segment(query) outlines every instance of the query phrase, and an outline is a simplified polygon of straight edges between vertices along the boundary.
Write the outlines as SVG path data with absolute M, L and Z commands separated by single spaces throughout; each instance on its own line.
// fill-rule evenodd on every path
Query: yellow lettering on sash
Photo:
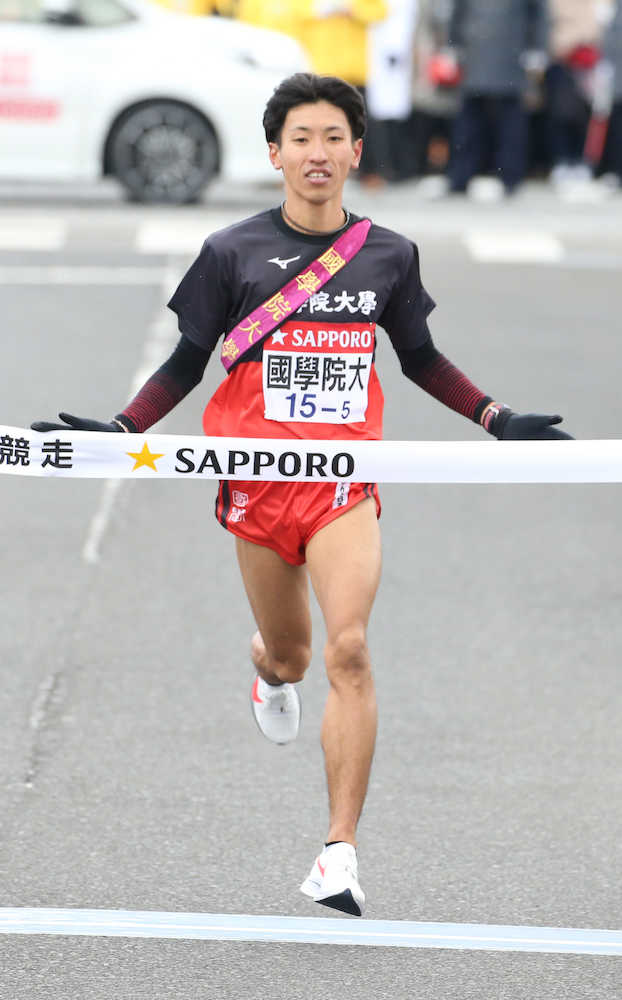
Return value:
M 223 345 L 222 352 L 222 357 L 233 360 L 239 355 L 240 351 L 234 341 L 230 337 L 225 340 Z
M 321 280 L 311 269 L 297 276 L 296 279 L 297 285 L 300 290 L 306 291 L 312 293 L 321 285 Z
M 346 262 L 344 258 L 336 251 L 334 247 L 331 247 L 317 259 L 331 275 L 335 274 L 340 268 L 344 266 Z
M 256 330 L 261 328 L 261 321 L 258 320 L 253 322 L 249 321 L 249 326 L 240 326 L 241 331 L 249 334 L 248 339 L 249 344 L 252 344 L 254 334 Z
M 264 303 L 264 309 L 277 321 L 278 321 L 287 316 L 291 310 L 290 304 L 285 298 L 282 292 L 278 292 L 270 299 Z

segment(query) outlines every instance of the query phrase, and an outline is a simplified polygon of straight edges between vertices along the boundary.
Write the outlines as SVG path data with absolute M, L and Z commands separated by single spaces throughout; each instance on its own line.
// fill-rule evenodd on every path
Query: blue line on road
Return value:
M 622 931 L 497 925 L 428 923 L 401 921 L 311 918 L 225 914 L 143 911 L 31 908 L 0 908 L 0 934 L 39 934 L 118 937 L 173 938 L 197 940 L 265 941 L 396 947 L 581 954 L 622 956 Z

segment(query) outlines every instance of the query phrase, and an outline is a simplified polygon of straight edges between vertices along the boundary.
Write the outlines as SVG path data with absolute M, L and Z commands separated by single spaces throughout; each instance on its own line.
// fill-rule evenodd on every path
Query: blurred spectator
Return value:
M 590 169 L 582 160 L 590 107 L 595 68 L 599 62 L 603 31 L 603 0 L 548 0 L 550 21 L 550 49 L 551 63 L 546 74 L 546 82 L 548 113 L 548 131 L 550 149 L 551 177 L 554 183 L 590 176 Z
M 412 175 L 420 175 L 443 172 L 447 169 L 453 119 L 457 111 L 460 75 L 454 55 L 447 52 L 449 25 L 452 8 L 452 0 L 419 0 L 414 43 L 413 108 L 411 123 L 413 142 Z
M 387 17 L 388 9 L 386 0 L 310 0 L 292 0 L 292 6 L 300 16 L 301 32 L 300 40 L 309 53 L 313 72 L 339 76 L 357 87 L 364 88 L 367 82 L 369 63 L 368 39 L 369 26 Z
M 230 6 L 235 17 L 243 21 L 291 34 L 298 39 L 307 51 L 313 72 L 339 76 L 358 87 L 364 87 L 367 81 L 369 56 L 368 47 L 368 30 L 370 25 L 385 18 L 388 12 L 387 0 L 219 0 Z
M 470 180 L 491 164 L 508 194 L 524 179 L 527 163 L 527 121 L 522 97 L 526 86 L 526 69 L 544 71 L 546 64 L 547 19 L 545 0 L 454 0 L 448 39 L 463 72 L 461 106 L 455 119 L 450 170 L 451 191 L 465 191 Z
M 612 19 L 604 40 L 604 57 L 613 69 L 613 107 L 611 113 L 606 157 L 608 166 L 617 176 L 620 183 L 622 183 L 622 0 L 616 0 Z
M 373 25 L 369 33 L 369 71 L 366 92 L 369 118 L 366 141 L 372 149 L 367 161 L 368 171 L 367 185 L 402 179 L 412 171 L 411 127 L 414 38 L 418 0 L 390 0 L 387 18 Z
M 304 43 L 302 23 L 302 5 L 299 0 L 215 0 L 220 13 L 235 17 L 240 20 L 254 25 L 289 34 Z

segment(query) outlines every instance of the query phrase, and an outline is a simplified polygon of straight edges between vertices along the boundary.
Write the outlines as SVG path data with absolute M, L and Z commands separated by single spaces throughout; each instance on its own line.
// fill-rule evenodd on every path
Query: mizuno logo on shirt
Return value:
M 287 259 L 283 259 L 283 260 L 278 257 L 272 258 L 267 262 L 276 264 L 281 270 L 286 270 L 288 265 L 289 264 L 300 259 L 300 255 Z

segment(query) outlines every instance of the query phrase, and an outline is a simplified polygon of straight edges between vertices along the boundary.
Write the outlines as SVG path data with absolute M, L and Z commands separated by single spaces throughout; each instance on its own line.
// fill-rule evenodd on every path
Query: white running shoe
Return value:
M 358 866 L 355 848 L 348 843 L 340 842 L 324 848 L 314 864 L 309 875 L 300 887 L 300 891 L 318 903 L 355 916 L 361 916 L 365 900 L 365 896 L 358 882 Z
M 294 684 L 286 683 L 275 685 L 270 685 L 257 675 L 252 687 L 251 696 L 251 704 L 254 717 L 262 734 L 274 743 L 282 745 L 294 741 L 298 733 L 301 714 L 301 700 Z

